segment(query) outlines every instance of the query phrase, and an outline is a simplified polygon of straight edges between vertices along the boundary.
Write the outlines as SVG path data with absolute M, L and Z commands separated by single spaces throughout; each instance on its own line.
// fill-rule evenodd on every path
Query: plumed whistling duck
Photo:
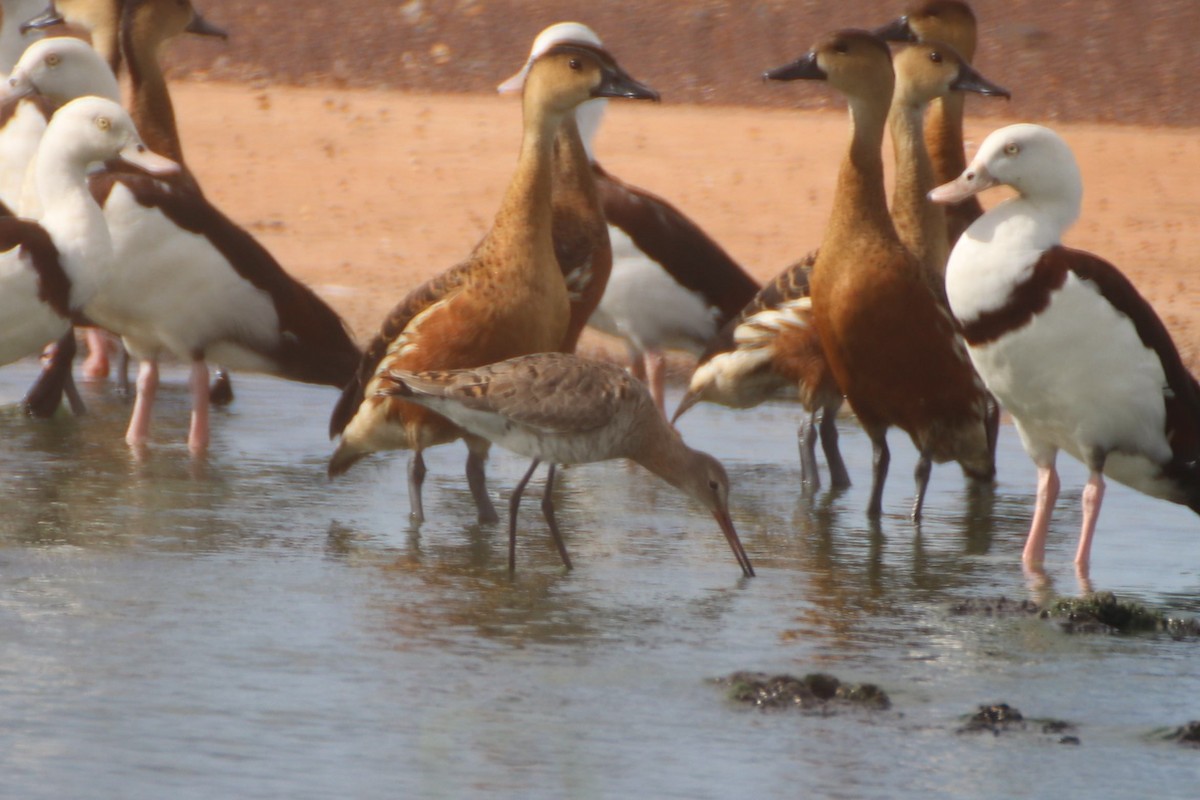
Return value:
M 34 179 L 42 210 L 39 222 L 12 217 L 0 218 L 0 331 L 0 364 L 40 352 L 47 342 L 62 337 L 108 276 L 113 260 L 113 249 L 105 219 L 87 187 L 87 169 L 93 162 L 120 159 L 134 168 L 162 176 L 180 169 L 176 163 L 145 148 L 130 117 L 118 104 L 104 98 L 88 97 L 67 104 L 54 115 L 39 145 Z
M 486 489 L 483 469 L 489 445 L 486 439 L 468 433 L 445 418 L 399 399 L 378 396 L 378 381 L 391 370 L 411 371 L 475 367 L 528 353 L 556 350 L 562 345 L 569 321 L 569 304 L 566 286 L 554 251 L 552 201 L 555 141 L 562 121 L 581 103 L 593 97 L 657 98 L 657 94 L 630 78 L 604 50 L 576 43 L 554 45 L 535 61 L 526 78 L 523 94 L 524 133 L 517 167 L 492 227 L 467 260 L 413 291 L 393 310 L 365 354 L 354 382 L 347 385 L 331 419 L 331 435 L 342 435 L 328 466 L 331 477 L 342 473 L 365 455 L 379 450 L 413 449 L 409 472 L 411 515 L 418 521 L 424 518 L 420 489 L 425 472 L 423 449 L 464 437 L 469 451 L 467 478 L 482 522 L 497 519 Z
M 969 64 L 974 60 L 977 44 L 977 21 L 971 7 L 961 0 L 918 0 L 900 17 L 875 31 L 884 40 L 937 42 L 948 44 Z M 932 162 L 935 186 L 957 178 L 966 166 L 963 133 L 965 94 L 951 93 L 933 100 L 929 107 L 924 133 L 926 145 Z M 948 247 L 952 247 L 969 225 L 984 212 L 977 198 L 971 197 L 959 203 L 947 205 L 945 210 Z
M 988 397 L 955 333 L 954 321 L 929 290 L 922 263 L 901 243 L 887 210 L 881 148 L 895 81 L 890 52 L 884 42 L 865 31 L 844 30 L 823 38 L 805 57 L 766 74 L 774 80 L 814 79 L 826 81 L 848 97 L 852 126 L 852 141 L 839 172 L 832 213 L 812 273 L 813 311 L 819 333 L 835 377 L 874 445 L 873 482 L 867 514 L 877 518 L 882 512 L 882 492 L 890 457 L 886 440 L 887 429 L 898 425 L 910 435 L 919 454 L 912 518 L 919 520 L 932 463 L 957 460 L 971 479 L 989 483 L 994 477 L 994 458 L 987 431 Z
M 589 155 L 581 136 L 577 116 L 600 100 L 584 103 L 563 118 L 555 143 L 552 193 L 554 250 L 566 284 L 570 301 L 570 319 L 564 340 L 559 349 L 563 352 L 574 352 L 581 334 L 603 296 L 612 268 L 612 250 L 605 218 Z M 590 29 L 577 23 L 557 23 L 546 28 L 535 39 L 529 58 L 521 70 L 498 87 L 501 93 L 520 92 L 533 61 L 555 44 L 577 44 L 603 50 L 601 42 Z
M 1019 193 L 977 219 L 955 246 L 948 265 L 947 288 L 952 310 L 961 322 L 972 360 L 988 386 L 1013 417 L 1024 446 L 1037 467 L 1038 481 L 1035 512 L 1023 556 L 1025 565 L 1037 569 L 1043 561 L 1046 535 L 1060 485 L 1055 463 L 1060 448 L 1084 463 L 1091 472 L 1082 496 L 1083 520 L 1075 564 L 1086 578 L 1092 540 L 1103 497 L 1105 475 L 1152 496 L 1183 504 L 1200 514 L 1200 387 L 1185 367 L 1162 321 L 1120 270 L 1095 255 L 1062 246 L 1061 237 L 1080 215 L 1083 180 L 1071 150 L 1059 135 L 1044 127 L 1021 123 L 992 132 L 961 176 L 930 194 L 938 202 L 956 202 L 996 185 L 1008 185 Z
M 815 461 L 816 419 L 821 417 L 821 439 L 835 489 L 849 485 L 849 478 L 837 446 L 836 415 L 843 398 L 826 360 L 812 318 L 808 280 L 815 254 L 781 272 L 714 340 L 691 378 L 689 389 L 676 412 L 675 420 L 696 401 L 705 400 L 746 408 L 795 387 L 810 417 L 800 430 L 801 480 L 808 489 L 820 485 Z M 956 90 L 1003 93 L 965 66 L 951 48 L 922 45 L 903 50 L 895 59 L 897 79 L 890 115 L 897 156 L 897 181 L 891 213 L 902 242 L 930 269 L 930 288 L 942 297 L 941 275 L 948 252 L 945 241 L 945 221 L 940 209 L 924 198 L 933 181 L 921 134 L 921 115 L 930 100 Z
M 663 408 L 664 380 L 663 351 L 674 347 L 699 355 L 723 324 L 733 318 L 754 297 L 759 285 L 701 228 L 666 200 L 612 176 L 596 162 L 592 143 L 602 118 L 606 101 L 596 100 L 582 106 L 577 115 L 583 140 L 591 156 L 612 243 L 613 263 L 607 286 L 590 325 L 627 342 L 636 372 L 644 370 L 659 409 Z M 533 53 L 560 40 L 583 40 L 600 46 L 600 38 L 588 27 L 577 23 L 564 23 L 545 29 L 535 42 Z
M 849 487 L 850 479 L 839 450 L 836 417 L 844 399 L 825 357 L 813 319 L 809 283 L 814 254 L 789 267 L 765 285 L 736 317 L 724 325 L 702 355 L 689 381 L 689 385 L 674 414 L 673 424 L 697 402 L 713 402 L 735 408 L 751 408 L 773 398 L 796 396 L 809 414 L 798 433 L 802 484 L 809 491 L 819 488 L 820 480 L 814 455 L 818 431 L 834 489 Z
M 135 405 L 126 440 L 137 449 L 147 444 L 161 354 L 171 354 L 191 364 L 192 419 L 187 443 L 194 454 L 206 452 L 209 440 L 209 401 L 207 360 L 290 379 L 340 387 L 352 377 L 360 355 L 341 319 L 312 290 L 291 278 L 259 243 L 206 200 L 187 168 L 179 178 L 167 182 L 112 169 L 92 177 L 91 187 L 104 210 L 113 238 L 116 264 L 113 275 L 85 308 L 88 318 L 119 334 L 141 362 Z M 130 0 L 123 5 L 120 23 L 122 55 L 131 73 L 133 117 L 156 147 L 178 151 L 179 140 L 158 54 L 165 41 L 183 32 L 223 34 L 206 23 L 187 0 Z M 68 0 L 57 7 L 64 13 L 87 0 Z
M 431 408 L 475 434 L 534 460 L 510 501 L 509 569 L 515 569 L 515 528 L 520 499 L 527 482 L 541 460 L 551 463 L 541 506 L 559 552 L 567 569 L 572 566 L 554 516 L 552 493 L 555 466 L 623 458 L 634 460 L 705 506 L 714 515 L 746 578 L 755 574 L 730 517 L 728 506 L 729 478 L 719 461 L 705 453 L 691 449 L 664 419 L 645 386 L 614 365 L 560 353 L 536 353 L 473 369 L 422 372 L 390 371 L 379 384 L 379 391 Z

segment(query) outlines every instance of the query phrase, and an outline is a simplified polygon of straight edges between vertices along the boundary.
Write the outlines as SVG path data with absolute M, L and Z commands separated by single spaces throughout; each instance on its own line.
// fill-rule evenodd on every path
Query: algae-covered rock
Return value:
M 872 684 L 845 684 L 834 676 L 823 673 L 813 673 L 800 678 L 789 675 L 770 676 L 764 673 L 740 671 L 716 681 L 729 686 L 729 697 L 735 701 L 754 705 L 763 709 L 774 709 L 797 707 L 805 710 L 825 712 L 854 707 L 881 710 L 890 708 L 890 700 L 883 690 Z

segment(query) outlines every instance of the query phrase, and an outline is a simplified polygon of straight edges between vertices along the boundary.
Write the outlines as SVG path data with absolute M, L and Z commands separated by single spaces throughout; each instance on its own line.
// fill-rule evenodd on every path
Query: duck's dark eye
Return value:
M 939 64 L 943 62 L 943 57 L 941 53 L 937 51 L 933 51 L 929 53 L 929 57 L 930 61 L 936 64 Z
M 720 487 L 718 482 L 714 480 L 710 480 L 708 484 L 709 488 L 714 492 L 718 491 Z
M 844 54 L 848 52 L 849 48 L 847 44 L 842 41 L 837 41 L 834 46 L 834 51 L 840 54 Z
M 580 60 L 575 58 L 571 58 L 568 63 L 571 69 L 575 71 L 582 69 L 582 64 Z

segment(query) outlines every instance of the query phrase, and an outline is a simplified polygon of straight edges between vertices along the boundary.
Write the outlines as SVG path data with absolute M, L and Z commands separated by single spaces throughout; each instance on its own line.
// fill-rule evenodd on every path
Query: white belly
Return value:
M 267 362 L 252 353 L 252 349 L 269 349 L 278 338 L 278 318 L 269 295 L 238 275 L 222 254 L 203 236 L 182 230 L 158 210 L 140 206 L 127 188 L 117 184 L 104 208 L 113 238 L 114 266 L 97 297 L 84 309 L 90 318 L 124 337 L 136 355 L 147 358 L 166 351 L 185 361 L 201 352 L 216 361 L 231 368 L 261 371 Z
M 604 296 L 589 322 L 592 327 L 627 340 L 637 351 L 664 348 L 678 348 L 698 354 L 716 332 L 719 311 L 707 303 L 703 296 L 680 285 L 658 264 L 643 254 L 623 231 L 613 226 L 608 226 L 613 252 L 613 266 Z
M 1142 491 L 1159 497 L 1171 495 L 1166 483 L 1158 480 L 1159 464 L 1171 459 L 1171 450 L 1164 431 L 1166 378 L 1156 353 L 1142 344 L 1131 321 L 1116 311 L 1093 287 L 1070 274 L 1063 288 L 1052 295 L 1049 306 L 1025 326 L 989 344 L 970 348 L 972 360 L 988 387 L 1017 422 L 1027 449 L 1035 458 L 1048 447 L 1062 449 L 1086 463 L 1088 454 L 1095 449 L 1110 453 L 1104 473 Z
M 0 366 L 29 356 L 39 354 L 48 343 L 55 341 L 67 332 L 70 324 L 37 298 L 37 277 L 32 269 L 21 263 L 14 249 L 0 255 Z

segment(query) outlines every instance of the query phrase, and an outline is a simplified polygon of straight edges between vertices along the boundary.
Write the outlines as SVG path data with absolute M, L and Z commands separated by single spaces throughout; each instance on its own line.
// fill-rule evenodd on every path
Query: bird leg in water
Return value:
M 556 465 L 552 463 L 549 467 L 541 507 L 551 533 L 552 539 L 557 549 L 565 567 L 569 570 L 573 569 L 564 541 L 556 522 L 552 494 L 556 469 Z
M 528 469 L 513 491 L 509 505 L 509 534 L 508 565 L 510 574 L 515 572 L 516 546 L 516 524 L 521 498 L 526 487 L 534 472 L 541 462 L 537 459 L 533 459 Z
M 1050 518 L 1059 493 L 1060 483 L 1053 456 L 1041 463 L 1037 463 L 1038 481 L 1034 514 L 1023 553 L 1023 562 L 1026 566 L 1041 565 L 1044 560 L 1045 545 Z
M 918 460 L 914 472 L 916 487 L 916 493 L 911 514 L 911 518 L 914 523 L 920 522 L 922 515 L 923 505 L 932 467 L 932 462 L 929 454 L 922 452 Z
M 499 519 L 487 489 L 485 467 L 491 445 L 488 440 L 476 437 L 463 437 L 469 450 L 465 469 L 468 485 L 477 507 L 477 519 L 480 524 L 497 523 Z
M 192 409 L 188 440 L 189 450 L 193 456 L 201 456 L 207 452 L 210 440 L 208 366 L 202 358 L 193 361 L 189 381 L 192 403 Z
M 820 479 L 815 457 L 815 451 L 817 436 L 817 429 L 816 418 L 819 410 L 814 410 L 809 416 L 807 420 L 802 423 L 798 432 L 802 487 L 809 493 L 817 491 L 820 487 Z
M 836 424 L 838 408 L 834 406 L 828 406 L 821 410 L 821 421 L 819 427 L 820 440 L 830 474 L 830 482 L 833 489 L 846 489 L 852 484 L 838 445 L 839 435 Z
M 425 518 L 423 510 L 422 493 L 423 482 L 427 471 L 422 452 L 417 449 L 409 463 L 408 478 L 410 505 L 410 518 L 417 523 L 424 522 Z
M 886 440 L 886 430 L 867 432 L 873 443 L 872 478 L 872 486 L 867 511 L 868 517 L 875 519 L 880 518 L 882 511 L 882 496 L 890 461 L 890 452 Z

